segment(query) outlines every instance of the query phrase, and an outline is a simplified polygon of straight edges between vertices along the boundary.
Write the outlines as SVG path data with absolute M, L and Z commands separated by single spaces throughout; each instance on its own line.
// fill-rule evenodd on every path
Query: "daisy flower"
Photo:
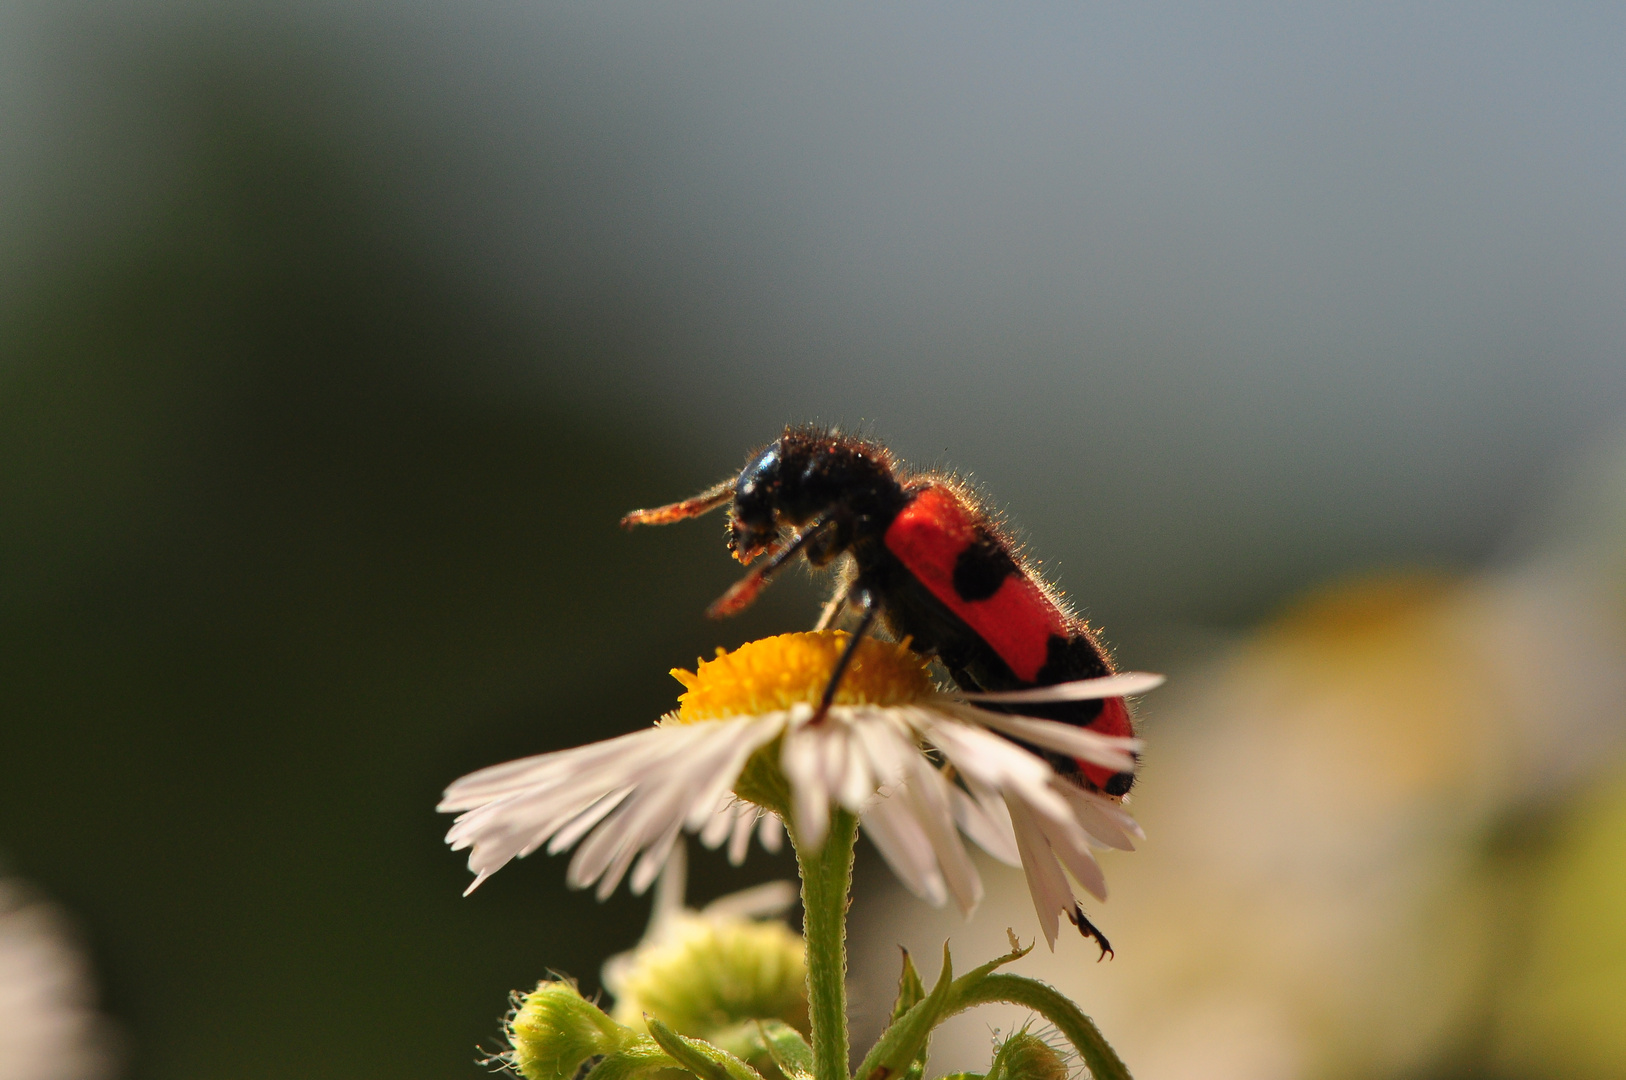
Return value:
M 451 784 L 438 809 L 460 814 L 446 837 L 454 850 L 470 850 L 471 891 L 510 860 L 544 848 L 552 855 L 579 844 L 566 873 L 568 884 L 607 896 L 630 874 L 630 889 L 640 894 L 654 882 L 685 829 L 741 862 L 754 834 L 769 851 L 779 849 L 787 822 L 799 849 L 819 850 L 829 830 L 832 805 L 848 810 L 910 891 L 938 906 L 951 899 L 968 915 L 982 898 L 981 882 L 961 839 L 962 832 L 1000 861 L 1023 868 L 1047 940 L 1054 948 L 1060 917 L 1077 909 L 1068 874 L 1102 900 L 1107 888 L 1091 847 L 1130 849 L 1142 832 L 1117 799 L 1084 788 L 1057 773 L 1033 747 L 1118 771 L 1132 770 L 1139 740 L 1105 736 L 1084 728 L 978 706 L 1117 697 L 1145 692 L 1162 682 L 1160 675 L 1128 674 L 1004 694 L 950 694 L 936 689 L 921 658 L 902 644 L 863 639 L 824 718 L 811 722 L 848 635 L 841 631 L 818 631 L 765 638 L 673 674 L 685 687 L 677 708 L 654 726 L 613 739 L 482 769 Z

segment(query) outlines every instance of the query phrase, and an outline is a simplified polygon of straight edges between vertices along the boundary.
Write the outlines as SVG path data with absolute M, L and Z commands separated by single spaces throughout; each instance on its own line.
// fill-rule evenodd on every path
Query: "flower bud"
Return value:
M 637 1037 L 635 1033 L 621 1025 L 583 997 L 571 982 L 546 980 L 522 1000 L 508 1024 L 512 1067 L 528 1080 L 571 1080 L 586 1060 L 620 1050 Z
M 606 983 L 616 998 L 615 1017 L 634 1026 L 646 1012 L 685 1036 L 714 1040 L 724 1032 L 749 1021 L 776 1019 L 804 1032 L 808 1029 L 804 941 L 783 923 L 685 912 L 674 917 L 657 938 L 605 968 Z
M 997 1050 L 985 1080 L 1067 1080 L 1069 1073 L 1067 1061 L 1062 1054 L 1042 1039 L 1023 1029 L 1012 1035 Z

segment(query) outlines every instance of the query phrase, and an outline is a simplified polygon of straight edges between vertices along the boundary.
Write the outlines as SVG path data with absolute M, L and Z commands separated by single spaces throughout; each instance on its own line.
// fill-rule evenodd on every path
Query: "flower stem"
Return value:
M 1070 1000 L 1048 985 L 1029 978 L 999 972 L 980 980 L 970 992 L 955 996 L 946 1006 L 940 1019 L 976 1005 L 997 1002 L 1014 1003 L 1031 1009 L 1047 1019 L 1078 1051 L 1093 1077 L 1099 1080 L 1131 1080 L 1129 1071 L 1093 1022 Z
M 846 917 L 857 826 L 857 817 L 839 807 L 833 808 L 827 839 L 819 850 L 808 851 L 796 846 L 801 879 L 808 975 L 809 1011 L 815 1080 L 848 1080 L 848 1036 L 845 990 L 846 957 L 845 946 Z

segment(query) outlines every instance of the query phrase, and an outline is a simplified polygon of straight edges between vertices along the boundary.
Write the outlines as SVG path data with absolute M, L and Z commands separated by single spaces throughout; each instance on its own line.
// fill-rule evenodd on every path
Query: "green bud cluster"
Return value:
M 684 913 L 613 969 L 622 1022 L 583 997 L 571 981 L 545 981 L 519 1002 L 507 1025 L 512 1048 L 503 1061 L 528 1080 L 593 1080 L 818 1080 L 816 1052 L 789 1018 L 806 1023 L 805 966 L 800 942 L 782 923 Z M 1012 937 L 1012 951 L 956 979 L 946 946 L 939 978 L 928 992 L 906 953 L 892 1022 L 853 1075 L 840 1068 L 839 1077 L 861 1080 L 922 1080 L 931 1030 L 948 1017 L 979 1004 L 1000 1001 L 1026 1006 L 1045 1018 L 1099 1080 L 1129 1080 L 1128 1072 L 1089 1019 L 1050 986 L 997 970 L 1027 953 Z M 941 1080 L 1070 1080 L 1072 1056 L 1024 1028 L 1000 1043 L 987 1074 L 956 1074 Z
M 507 1024 L 510 1045 L 509 1064 L 527 1080 L 571 1080 L 588 1060 L 628 1050 L 638 1039 L 638 1034 L 616 1021 L 582 996 L 574 984 L 559 979 L 543 982 L 521 1001 Z
M 638 1027 L 643 1015 L 655 1017 L 682 1035 L 724 1043 L 723 1034 L 759 1020 L 778 1020 L 804 1033 L 808 1026 L 805 949 L 802 939 L 781 922 L 685 915 L 678 916 L 660 939 L 642 946 L 615 973 L 610 985 L 616 997 L 615 1018 L 625 1024 Z
M 1068 1080 L 1069 1070 L 1066 1058 L 1046 1041 L 1023 1029 L 1009 1037 L 997 1049 L 985 1080 Z

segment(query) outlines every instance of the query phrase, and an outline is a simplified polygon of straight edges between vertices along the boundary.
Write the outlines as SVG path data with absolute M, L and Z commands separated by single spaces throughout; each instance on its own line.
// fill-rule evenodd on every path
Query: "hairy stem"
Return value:
M 1096 1080 L 1131 1080 L 1127 1068 L 1091 1020 L 1070 1000 L 1047 984 L 1017 975 L 1000 973 L 987 976 L 962 995 L 956 995 L 945 1010 L 942 1018 L 976 1005 L 994 1002 L 1008 1002 L 1030 1008 L 1046 1018 L 1078 1051 Z
M 832 812 L 828 834 L 820 850 L 807 851 L 799 842 L 796 851 L 801 874 L 808 975 L 809 1011 L 815 1080 L 848 1080 L 848 1035 L 845 990 L 846 959 L 845 940 L 847 909 L 857 825 L 856 816 L 836 806 Z

